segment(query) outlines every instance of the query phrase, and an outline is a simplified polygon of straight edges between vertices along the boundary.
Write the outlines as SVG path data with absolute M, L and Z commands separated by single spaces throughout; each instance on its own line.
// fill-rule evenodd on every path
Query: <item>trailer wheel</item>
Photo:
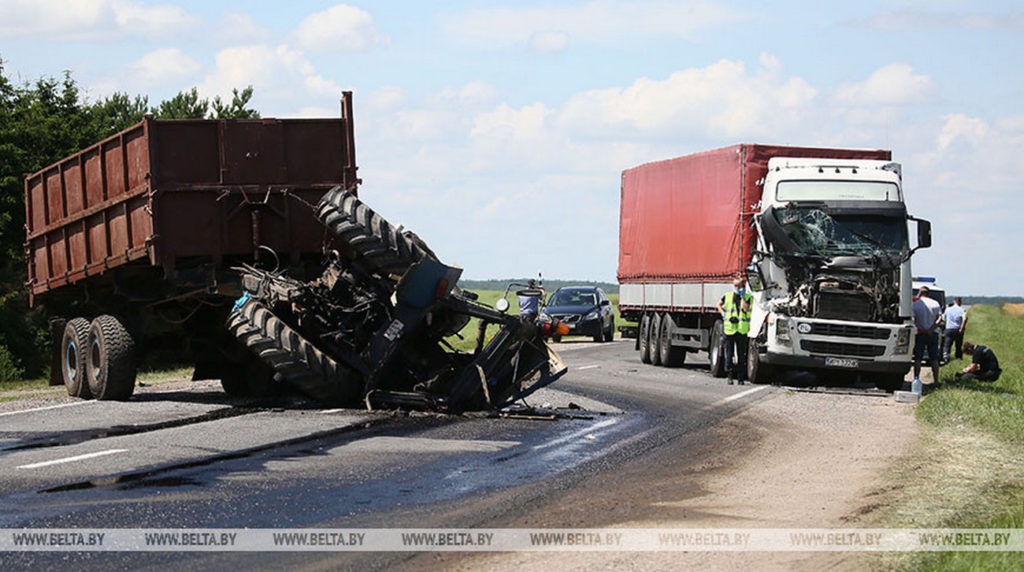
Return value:
M 671 341 L 672 330 L 674 326 L 674 322 L 671 316 L 667 313 L 662 316 L 659 339 L 660 337 L 660 358 L 661 364 L 667 367 L 679 367 L 684 363 L 686 355 L 685 348 L 678 346 L 672 346 Z
M 281 380 L 318 401 L 332 404 L 355 405 L 362 396 L 363 387 L 358 378 L 345 367 L 315 347 L 256 300 L 249 299 L 240 307 L 233 310 L 226 325 L 239 341 L 281 376 Z
M 438 260 L 436 256 L 418 236 L 408 231 L 404 232 L 395 227 L 363 203 L 351 193 L 339 186 L 330 190 L 322 197 L 315 214 L 322 224 L 346 243 L 349 249 L 346 253 L 362 260 L 372 272 L 378 273 L 394 286 L 395 282 L 390 276 L 401 276 L 415 263 L 424 258 Z
M 652 316 L 649 328 L 649 345 L 652 364 L 658 366 L 662 365 L 661 354 L 661 325 L 664 319 L 662 313 L 655 313 Z
M 651 314 L 645 313 L 641 317 L 638 339 L 641 363 L 651 364 L 650 329 Z
M 770 382 L 771 372 L 771 368 L 760 361 L 759 345 L 756 339 L 750 338 L 747 353 L 747 377 L 750 382 L 756 384 L 762 384 Z
M 726 369 L 723 361 L 724 355 L 723 341 L 724 333 L 724 325 L 721 319 L 715 321 L 711 331 L 711 336 L 708 350 L 711 375 L 716 378 L 723 378 L 726 374 Z
M 88 339 L 87 365 L 89 390 L 97 400 L 126 400 L 133 394 L 136 374 L 135 345 L 133 338 L 119 319 L 110 315 L 101 315 L 94 319 L 90 325 Z
M 68 321 L 63 332 L 61 347 L 61 368 L 62 376 L 68 395 L 85 399 L 92 397 L 87 376 L 87 358 L 90 322 L 80 317 Z

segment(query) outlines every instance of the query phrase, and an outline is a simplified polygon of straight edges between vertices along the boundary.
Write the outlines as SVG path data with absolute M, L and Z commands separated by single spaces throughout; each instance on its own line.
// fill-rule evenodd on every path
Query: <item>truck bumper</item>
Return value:
M 762 355 L 762 362 L 768 365 L 795 369 L 878 373 L 887 374 L 906 374 L 910 369 L 912 365 L 911 361 L 901 362 L 875 361 L 855 358 L 832 358 L 824 356 L 804 356 L 769 353 Z

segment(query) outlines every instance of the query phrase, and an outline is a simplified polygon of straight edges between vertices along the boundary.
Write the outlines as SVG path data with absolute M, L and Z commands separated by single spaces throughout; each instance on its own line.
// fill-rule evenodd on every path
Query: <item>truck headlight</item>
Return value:
M 787 318 L 778 318 L 776 322 L 776 341 L 782 345 L 789 346 L 791 345 L 790 330 L 790 320 Z
M 909 346 L 911 337 L 911 328 L 907 327 L 908 328 L 902 328 L 897 331 L 896 345 L 894 349 L 894 354 L 907 354 L 909 350 Z

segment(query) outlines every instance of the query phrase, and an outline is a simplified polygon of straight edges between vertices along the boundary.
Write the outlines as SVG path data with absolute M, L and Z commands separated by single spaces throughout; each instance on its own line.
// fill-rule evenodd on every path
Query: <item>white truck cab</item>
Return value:
M 930 223 L 908 216 L 903 198 L 900 164 L 889 161 L 774 157 L 769 160 L 758 214 L 754 218 L 758 236 L 757 248 L 746 273 L 755 301 L 751 320 L 748 376 L 753 380 L 763 379 L 772 368 L 839 371 L 873 376 L 881 387 L 898 388 L 911 365 L 913 291 L 910 258 L 915 249 L 930 246 Z M 911 249 L 906 221 L 917 220 L 917 247 Z

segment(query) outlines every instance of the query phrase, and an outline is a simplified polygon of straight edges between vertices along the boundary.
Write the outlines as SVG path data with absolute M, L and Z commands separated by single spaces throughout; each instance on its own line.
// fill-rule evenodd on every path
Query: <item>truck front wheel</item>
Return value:
M 756 339 L 750 339 L 747 354 L 747 376 L 751 383 L 759 384 L 768 383 L 770 380 L 770 367 L 760 361 L 759 345 Z
M 69 396 L 88 399 L 92 396 L 87 378 L 87 358 L 90 324 L 88 320 L 79 317 L 68 321 L 63 332 L 61 347 L 61 367 L 63 382 Z
M 133 338 L 119 319 L 110 315 L 100 315 L 92 321 L 88 334 L 87 369 L 89 391 L 98 400 L 127 400 L 134 391 L 136 373 L 135 346 Z
M 719 319 L 714 324 L 711 331 L 708 350 L 711 375 L 716 378 L 721 378 L 725 377 L 726 373 L 725 365 L 723 360 L 724 356 L 723 348 L 724 326 L 723 322 Z

